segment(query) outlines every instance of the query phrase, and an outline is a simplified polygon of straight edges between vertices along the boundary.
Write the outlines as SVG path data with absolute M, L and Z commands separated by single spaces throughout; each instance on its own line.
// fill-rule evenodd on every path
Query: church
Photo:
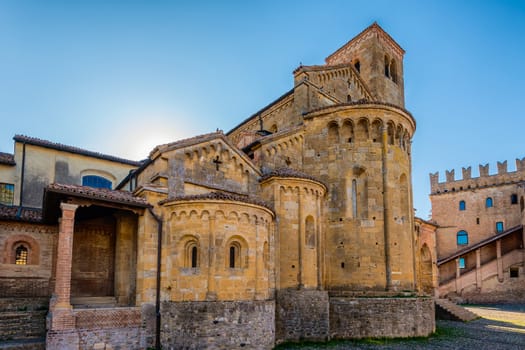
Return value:
M 327 57 L 323 65 L 299 66 L 293 72 L 293 87 L 227 132 L 218 131 L 156 146 L 145 160 L 133 161 L 23 135 L 14 136 L 14 153 L 0 153 L 0 249 L 4 250 L 0 264 L 0 312 L 14 316 L 0 320 L 0 340 L 45 339 L 46 349 L 182 349 L 270 349 L 283 342 L 380 337 L 428 336 L 435 330 L 433 293 L 436 286 L 432 274 L 432 251 L 422 246 L 413 211 L 411 167 L 411 142 L 417 123 L 404 104 L 403 49 L 376 22 Z M 421 261 L 430 262 L 429 268 L 421 269 Z

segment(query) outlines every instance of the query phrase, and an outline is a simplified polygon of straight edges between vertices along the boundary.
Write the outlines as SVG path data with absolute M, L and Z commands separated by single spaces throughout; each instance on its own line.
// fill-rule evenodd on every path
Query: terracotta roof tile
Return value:
M 75 154 L 83 155 L 100 159 L 117 162 L 139 167 L 142 163 L 142 161 L 135 161 L 113 156 L 100 153 L 62 144 L 23 135 L 15 135 L 13 139 L 17 142 L 21 142 L 42 147 L 54 149 Z
M 0 164 L 11 165 L 16 165 L 14 158 L 14 155 L 12 154 L 0 152 Z
M 290 168 L 278 168 L 265 173 L 260 179 L 261 182 L 265 180 L 273 177 L 292 178 L 308 179 L 319 183 L 326 187 L 324 183 L 318 179 L 310 175 L 294 169 Z
M 133 206 L 147 207 L 151 205 L 143 198 L 134 196 L 130 191 L 103 189 L 77 185 L 54 184 L 47 185 L 46 192 L 50 192 L 66 194 L 70 194 L 85 198 L 101 200 L 124 204 L 135 205 Z
M 247 196 L 242 195 L 225 193 L 221 192 L 210 192 L 210 193 L 191 195 L 179 196 L 161 201 L 159 204 L 163 204 L 168 202 L 177 201 L 188 201 L 211 200 L 215 200 L 234 201 L 257 205 L 267 208 L 273 212 L 272 206 L 268 203 L 258 198 Z
M 40 209 L 32 208 L 27 208 L 16 206 L 10 206 L 0 205 L 0 220 L 18 221 L 35 222 L 40 222 L 42 219 L 42 212 Z

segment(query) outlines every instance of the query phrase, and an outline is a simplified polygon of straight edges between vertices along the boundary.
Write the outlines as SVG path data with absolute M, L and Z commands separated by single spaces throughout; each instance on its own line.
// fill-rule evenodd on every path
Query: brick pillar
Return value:
M 55 287 L 50 307 L 51 320 L 50 329 L 55 330 L 69 329 L 74 328 L 74 319 L 70 302 L 71 276 L 74 226 L 75 212 L 79 205 L 61 203 L 62 216 L 59 226 L 59 231 L 55 277 Z

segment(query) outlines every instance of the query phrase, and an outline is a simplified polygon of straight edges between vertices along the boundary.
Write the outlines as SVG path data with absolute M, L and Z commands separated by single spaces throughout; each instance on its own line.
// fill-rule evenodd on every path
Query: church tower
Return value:
M 332 66 L 351 63 L 370 90 L 375 101 L 390 103 L 400 107 L 404 107 L 403 59 L 405 51 L 376 23 L 374 23 L 331 55 L 325 59 L 326 65 Z

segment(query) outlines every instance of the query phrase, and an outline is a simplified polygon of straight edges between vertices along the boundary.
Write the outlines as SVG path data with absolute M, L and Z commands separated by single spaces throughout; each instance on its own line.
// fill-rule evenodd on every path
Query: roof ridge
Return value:
M 38 138 L 19 134 L 18 134 L 13 137 L 14 141 L 58 150 L 71 153 L 83 155 L 106 160 L 113 161 L 135 166 L 140 166 L 143 161 L 135 161 L 94 151 L 88 150 L 74 146 L 67 145 Z
M 363 36 L 369 32 L 373 31 L 377 31 L 380 35 L 384 37 L 388 43 L 393 46 L 396 51 L 401 55 L 405 54 L 405 50 L 376 22 L 378 21 L 374 21 L 374 22 L 363 30 L 358 34 L 344 44 L 331 54 L 325 58 L 325 63 L 345 48 L 360 40 Z

